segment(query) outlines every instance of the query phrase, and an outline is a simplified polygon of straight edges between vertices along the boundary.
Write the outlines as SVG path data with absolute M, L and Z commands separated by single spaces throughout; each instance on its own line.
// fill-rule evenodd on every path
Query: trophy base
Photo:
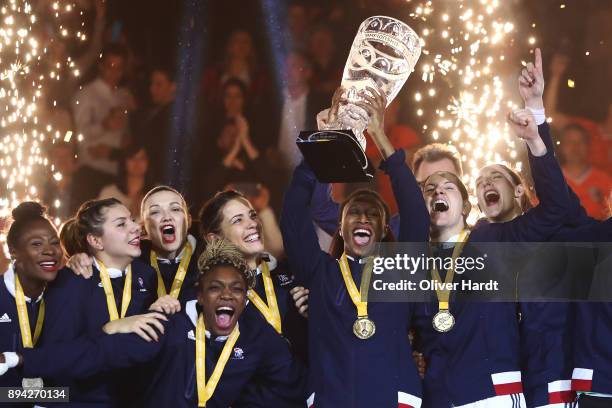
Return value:
M 374 169 L 351 130 L 325 130 L 323 131 L 301 131 L 296 143 L 305 160 L 312 169 L 319 181 L 325 183 L 370 182 L 374 176 Z

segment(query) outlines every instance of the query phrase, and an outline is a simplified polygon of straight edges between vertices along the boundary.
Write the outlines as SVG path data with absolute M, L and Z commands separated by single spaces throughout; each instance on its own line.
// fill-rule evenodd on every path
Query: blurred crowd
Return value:
M 72 131 L 71 141 L 57 141 L 48 147 L 48 156 L 62 176 L 45 180 L 43 200 L 59 220 L 68 219 L 86 199 L 117 197 L 137 215 L 142 197 L 154 184 L 171 184 L 185 194 L 190 203 L 200 204 L 217 191 L 230 186 L 245 193 L 260 211 L 267 208 L 278 214 L 287 178 L 301 157 L 294 140 L 301 130 L 316 129 L 316 113 L 329 106 L 332 92 L 339 84 L 352 39 L 362 19 L 370 15 L 385 14 L 407 20 L 408 8 L 403 1 L 360 2 L 283 2 L 277 11 L 280 26 L 273 32 L 254 15 L 257 25 L 228 14 L 202 35 L 209 36 L 210 47 L 197 79 L 188 87 L 199 87 L 194 118 L 185 119 L 175 104 L 179 85 L 180 51 L 176 41 L 165 50 L 163 43 L 142 46 L 142 40 L 130 38 L 129 20 L 121 21 L 122 10 L 145 5 L 139 2 L 83 1 L 78 3 L 86 12 L 89 30 L 87 46 L 76 50 L 55 47 L 58 54 L 71 52 L 83 75 L 51 84 L 46 93 L 45 119 L 63 134 Z M 565 176 L 591 217 L 607 218 L 612 188 L 612 101 L 609 90 L 612 76 L 611 56 L 593 46 L 591 58 L 598 74 L 578 83 L 598 109 L 585 112 L 582 100 L 567 90 L 567 81 L 578 69 L 591 70 L 592 66 L 576 64 L 576 55 L 585 51 L 581 41 L 612 40 L 609 25 L 598 25 L 596 20 L 612 14 L 610 3 L 587 2 L 581 11 L 585 24 L 572 26 L 568 36 L 581 31 L 583 40 L 543 46 L 552 53 L 544 58 L 547 77 L 546 112 L 550 116 Z M 409 83 L 386 111 L 385 128 L 394 147 L 406 149 L 409 163 L 415 150 L 429 142 L 421 133 L 421 122 L 409 112 Z M 396 209 L 388 179 L 380 175 L 375 187 L 392 208 Z M 540 18 L 546 10 L 559 8 L 556 2 L 539 2 L 528 11 L 531 18 Z M 544 43 L 560 28 L 549 20 L 550 26 L 539 25 Z M 178 20 L 161 28 L 162 34 L 178 28 L 180 10 L 168 14 L 168 18 Z M 180 120 L 193 120 L 193 135 L 185 135 Z M 179 170 L 188 172 L 187 181 L 177 182 L 173 175 Z M 349 188 L 334 186 L 335 199 L 341 199 Z M 370 142 L 368 154 L 377 163 L 379 154 Z M 212 16 L 224 11 L 212 6 L 207 10 Z M 179 145 L 189 146 L 186 150 L 176 150 Z M 243 10 L 248 15 L 252 4 Z

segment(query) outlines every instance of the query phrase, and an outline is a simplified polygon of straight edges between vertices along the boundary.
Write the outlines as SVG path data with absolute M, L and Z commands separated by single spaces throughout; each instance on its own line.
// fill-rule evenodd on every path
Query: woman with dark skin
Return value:
M 12 261 L 0 284 L 0 315 L 3 323 L 0 327 L 0 349 L 8 351 L 18 352 L 24 348 L 31 348 L 37 345 L 44 322 L 45 316 L 44 296 L 47 285 L 54 280 L 61 265 L 63 256 L 57 231 L 53 225 L 46 217 L 44 207 L 34 202 L 24 202 L 13 210 L 12 215 L 14 220 L 8 232 L 7 241 Z M 23 379 L 19 372 L 13 372 L 8 375 L 0 377 L 0 386 L 21 387 Z M 0 363 L 4 363 L 4 357 L 0 354 Z

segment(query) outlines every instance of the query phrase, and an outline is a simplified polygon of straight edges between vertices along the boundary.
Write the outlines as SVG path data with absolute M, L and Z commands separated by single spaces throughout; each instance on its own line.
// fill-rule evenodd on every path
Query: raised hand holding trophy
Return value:
M 366 88 L 373 88 L 386 97 L 387 106 L 397 95 L 414 68 L 421 52 L 421 41 L 417 34 L 407 25 L 400 21 L 387 16 L 374 16 L 367 19 L 361 24 L 353 43 L 344 71 L 341 85 L 342 91 L 336 93 L 331 108 L 332 112 L 324 111 L 318 115 L 319 131 L 302 131 L 297 140 L 297 144 L 305 159 L 321 182 L 357 182 L 368 181 L 373 177 L 374 171 L 365 154 L 366 141 L 363 133 L 367 127 L 370 117 L 363 104 L 367 102 L 366 95 L 375 96 Z

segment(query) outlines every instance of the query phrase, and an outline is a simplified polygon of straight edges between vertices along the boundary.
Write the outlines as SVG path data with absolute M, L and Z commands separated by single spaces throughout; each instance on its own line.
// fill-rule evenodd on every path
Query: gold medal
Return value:
M 375 323 L 367 317 L 360 317 L 353 323 L 353 332 L 355 335 L 357 337 L 364 340 L 370 338 L 375 334 L 376 328 Z
M 455 319 L 453 315 L 447 310 L 441 310 L 433 317 L 433 326 L 435 330 L 442 333 L 447 332 L 451 330 L 455 324 Z
M 449 311 L 450 293 L 450 289 L 440 289 L 436 288 L 436 294 L 438 299 L 439 309 L 438 313 L 434 316 L 432 321 L 434 329 L 439 332 L 448 332 L 455 326 L 455 318 Z M 446 287 L 453 282 L 454 274 L 454 267 L 451 266 L 446 274 L 445 281 L 442 282 L 439 272 L 435 267 L 431 270 L 432 279 L 438 283 L 444 283 L 444 287 Z M 463 230 L 460 234 L 452 254 L 453 264 L 454 266 L 454 260 L 460 255 L 469 235 L 469 231 Z
M 373 321 L 368 318 L 367 307 L 367 294 L 371 270 L 364 268 L 360 290 L 358 290 L 351 274 L 346 254 L 344 252 L 338 261 L 345 284 L 350 296 L 357 309 L 358 318 L 353 325 L 353 332 L 356 337 L 363 340 L 370 339 L 375 333 L 375 325 Z

